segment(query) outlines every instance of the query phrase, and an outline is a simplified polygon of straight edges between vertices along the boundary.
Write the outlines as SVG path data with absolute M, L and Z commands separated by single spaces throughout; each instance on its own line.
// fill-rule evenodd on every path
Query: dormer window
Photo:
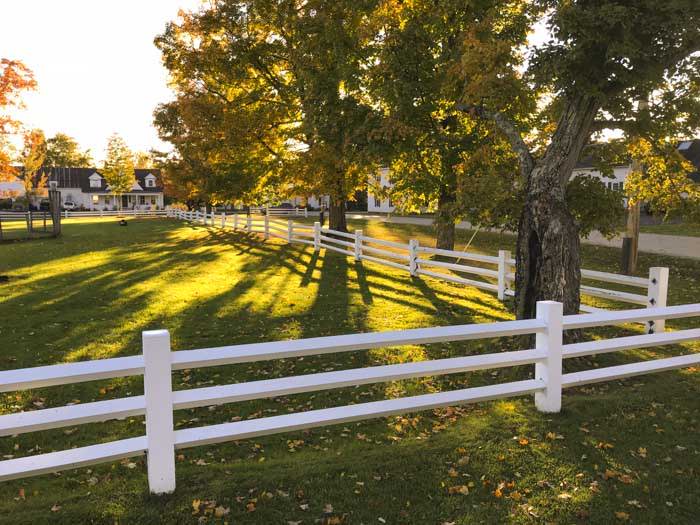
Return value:
M 152 188 L 156 186 L 156 177 L 151 174 L 149 174 L 144 178 L 145 182 L 145 186 L 149 188 Z
M 101 188 L 102 184 L 102 178 L 99 174 L 95 173 L 93 173 L 89 178 L 91 188 Z

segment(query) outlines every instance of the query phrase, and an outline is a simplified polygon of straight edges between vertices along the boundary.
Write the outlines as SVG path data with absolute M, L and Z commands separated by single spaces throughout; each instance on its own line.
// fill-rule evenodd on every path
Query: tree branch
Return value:
M 531 153 L 511 119 L 499 112 L 492 111 L 482 106 L 461 103 L 456 105 L 457 110 L 494 122 L 505 136 L 513 149 L 519 157 L 521 176 L 526 180 L 534 167 L 535 163 Z

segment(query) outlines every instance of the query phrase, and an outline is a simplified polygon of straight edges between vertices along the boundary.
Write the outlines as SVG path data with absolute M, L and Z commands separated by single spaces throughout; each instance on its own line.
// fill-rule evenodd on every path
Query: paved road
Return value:
M 639 250 L 643 252 L 700 259 L 700 237 L 693 237 L 640 233 Z M 392 223 L 424 225 L 428 226 L 432 225 L 432 218 L 393 216 L 389 217 L 381 215 L 359 214 L 348 214 L 348 218 L 379 220 Z M 622 238 L 618 237 L 608 240 L 595 231 L 586 239 L 582 239 L 582 243 L 596 245 L 620 248 L 622 244 Z M 468 222 L 464 221 L 457 224 L 457 229 L 471 229 L 472 227 Z

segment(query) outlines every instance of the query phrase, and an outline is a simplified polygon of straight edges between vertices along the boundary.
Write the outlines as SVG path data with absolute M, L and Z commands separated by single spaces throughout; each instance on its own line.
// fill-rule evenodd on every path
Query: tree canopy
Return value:
M 74 138 L 64 133 L 58 132 L 52 137 L 46 140 L 46 154 L 45 165 L 53 167 L 88 167 L 92 165 L 93 161 L 90 151 L 86 150 L 81 151 L 79 144 Z
M 11 178 L 17 174 L 12 165 L 12 145 L 9 139 L 9 135 L 18 131 L 21 124 L 9 114 L 11 110 L 23 107 L 21 95 L 24 91 L 36 89 L 36 82 L 32 71 L 20 61 L 3 58 L 0 61 L 0 181 Z

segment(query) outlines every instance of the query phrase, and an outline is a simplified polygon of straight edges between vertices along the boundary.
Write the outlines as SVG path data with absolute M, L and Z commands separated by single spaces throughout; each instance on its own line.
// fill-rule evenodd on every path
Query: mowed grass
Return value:
M 561 414 L 539 414 L 529 396 L 179 451 L 176 493 L 162 497 L 149 496 L 144 457 L 0 484 L 0 523 L 354 523 L 576 523 L 655 522 L 696 523 L 700 496 L 700 372 L 689 368 L 565 391 Z M 0 370 L 140 353 L 141 330 L 168 328 L 175 350 L 358 332 L 495 321 L 513 318 L 493 294 L 429 279 L 412 279 L 404 272 L 277 241 L 168 220 L 130 220 L 128 227 L 119 227 L 114 219 L 66 220 L 63 237 L 0 245 L 0 272 L 11 279 L 0 288 Z M 532 366 L 371 385 L 179 412 L 174 415 L 177 429 L 521 379 L 532 376 Z M 520 349 L 529 343 L 514 338 L 392 348 L 175 372 L 174 387 L 179 389 L 408 361 Z M 16 457 L 144 435 L 143 417 L 74 427 L 0 438 L 0 455 Z M 2 414 L 141 394 L 141 378 L 123 378 L 1 395 Z M 671 305 L 699 301 L 700 261 L 641 255 L 640 276 L 653 264 L 671 267 Z M 577 359 L 566 363 L 566 370 L 586 369 L 700 350 L 696 343 Z M 349 225 L 376 237 L 400 240 L 416 237 L 429 244 L 432 232 L 425 227 L 357 221 Z M 584 267 L 615 271 L 619 254 L 616 250 L 585 246 Z M 471 249 L 488 253 L 512 246 L 513 237 L 479 233 Z M 640 333 L 638 326 L 586 332 L 587 337 Z M 668 323 L 671 329 L 698 327 L 697 318 Z M 470 232 L 459 232 L 460 249 Z
M 700 223 L 687 222 L 682 224 L 672 223 L 665 223 L 653 225 L 649 225 L 641 226 L 640 230 L 644 233 L 651 233 L 667 235 L 687 236 L 698 237 L 700 236 Z

